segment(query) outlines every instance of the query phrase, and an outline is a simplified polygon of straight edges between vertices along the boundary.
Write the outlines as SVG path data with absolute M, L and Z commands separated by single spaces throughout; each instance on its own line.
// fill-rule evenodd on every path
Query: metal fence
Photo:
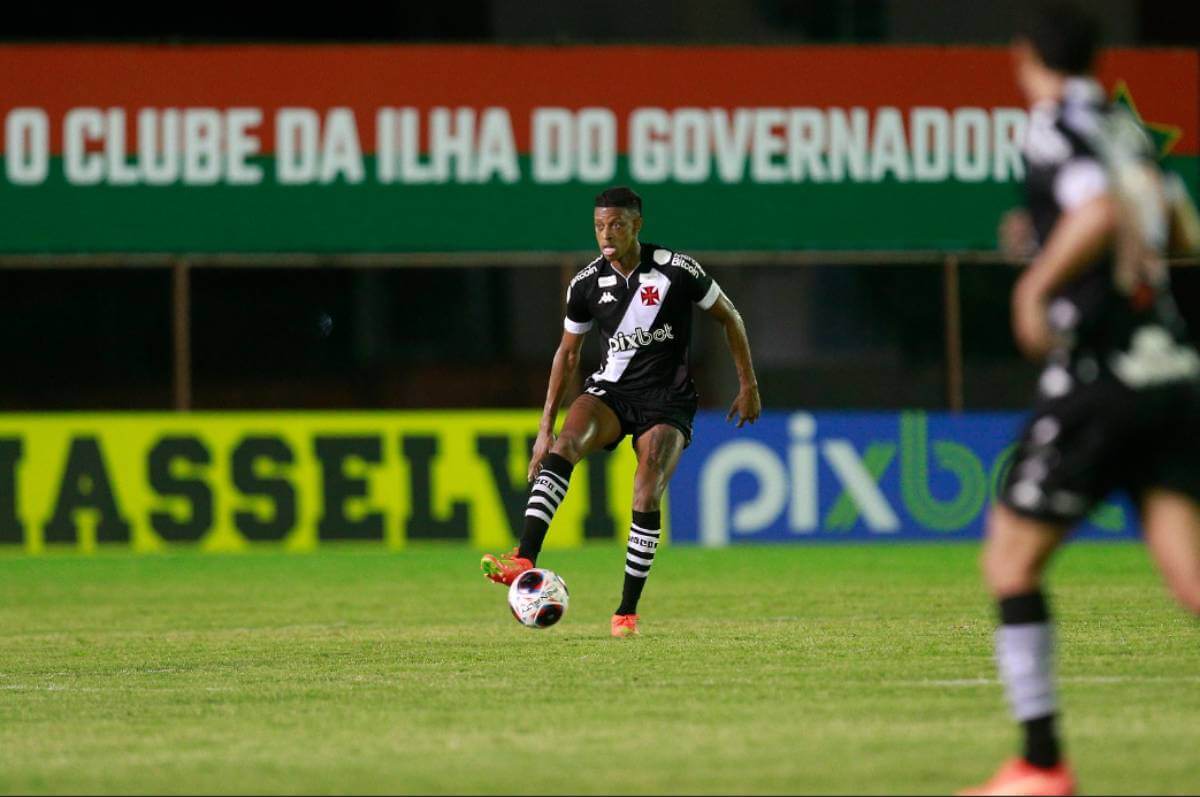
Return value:
M 200 269 L 225 268 L 313 269 L 500 268 L 532 267 L 559 270 L 559 283 L 564 287 L 576 269 L 595 255 L 589 251 L 563 252 L 431 253 L 391 254 L 319 254 L 309 253 L 177 255 L 169 254 L 128 254 L 0 255 L 0 269 L 158 269 L 170 271 L 171 367 L 171 407 L 184 412 L 195 407 L 193 384 L 193 274 Z M 1012 269 L 1017 266 L 994 252 L 967 251 L 959 252 L 917 251 L 890 252 L 808 251 L 696 252 L 700 260 L 717 272 L 734 268 L 803 270 L 819 267 L 914 267 L 940 270 L 940 365 L 943 389 L 940 406 L 955 412 L 964 410 L 964 310 L 962 279 L 965 271 L 976 269 Z M 926 285 L 922 296 L 897 295 L 894 302 L 934 301 Z M 1172 260 L 1176 268 L 1200 265 L 1200 258 Z M 758 329 L 755 335 L 770 334 L 770 330 Z M 780 318 L 777 323 L 788 323 L 789 319 Z

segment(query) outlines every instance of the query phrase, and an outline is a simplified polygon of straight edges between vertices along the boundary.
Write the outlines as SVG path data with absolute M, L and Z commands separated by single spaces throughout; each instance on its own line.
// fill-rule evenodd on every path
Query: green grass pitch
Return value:
M 992 609 L 978 581 L 975 545 L 747 547 L 713 551 L 668 546 L 661 551 L 643 601 L 643 636 L 623 641 L 607 636 L 622 574 L 622 549 L 612 546 L 546 552 L 541 563 L 562 573 L 572 591 L 571 609 L 560 626 L 541 632 L 520 628 L 509 615 L 503 591 L 477 575 L 478 551 L 427 545 L 396 553 L 365 547 L 326 548 L 311 554 L 25 556 L 0 554 L 0 793 L 124 792 L 719 793 L 816 792 L 945 793 L 982 778 L 1016 747 L 991 660 Z M 1058 619 L 1067 747 L 1085 792 L 1194 793 L 1200 785 L 1200 624 L 1170 603 L 1140 545 L 1069 546 L 1052 569 L 1052 603 Z

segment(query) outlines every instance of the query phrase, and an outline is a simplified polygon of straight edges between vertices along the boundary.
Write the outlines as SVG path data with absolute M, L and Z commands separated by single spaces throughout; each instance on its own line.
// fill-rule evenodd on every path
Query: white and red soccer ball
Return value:
M 527 627 L 540 629 L 549 627 L 560 621 L 567 609 L 569 598 L 568 589 L 562 578 L 552 571 L 535 567 L 522 573 L 511 583 L 508 594 L 508 602 L 514 616 L 521 624 Z

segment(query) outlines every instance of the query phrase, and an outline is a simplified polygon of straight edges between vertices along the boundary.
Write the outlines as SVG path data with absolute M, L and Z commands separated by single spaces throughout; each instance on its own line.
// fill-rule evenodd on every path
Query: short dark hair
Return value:
M 1060 0 L 1039 3 L 1025 21 L 1017 33 L 1028 39 L 1045 65 L 1055 71 L 1073 75 L 1087 74 L 1091 71 L 1100 39 L 1100 27 L 1095 18 L 1074 3 Z
M 609 207 L 629 208 L 641 215 L 642 211 L 642 199 L 638 194 L 628 187 L 624 186 L 616 186 L 607 189 L 596 195 L 594 208 Z

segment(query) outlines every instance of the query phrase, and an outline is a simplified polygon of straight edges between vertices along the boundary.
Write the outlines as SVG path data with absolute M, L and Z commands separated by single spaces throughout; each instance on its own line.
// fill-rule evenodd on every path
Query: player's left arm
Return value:
M 761 415 L 761 401 L 752 361 L 750 347 L 744 323 L 740 314 L 725 294 L 721 293 L 706 312 L 721 324 L 736 368 L 739 382 L 739 391 L 727 415 L 727 421 L 738 418 L 737 427 L 741 428 L 746 422 L 754 423 Z
M 1174 254 L 1190 255 L 1200 252 L 1200 214 L 1192 201 L 1182 180 L 1177 174 L 1172 173 L 1166 176 L 1166 193 L 1169 217 L 1169 253 Z
M 1031 359 L 1040 360 L 1048 354 L 1055 342 L 1047 317 L 1048 304 L 1054 293 L 1096 259 L 1113 240 L 1118 218 L 1117 201 L 1108 190 L 1102 190 L 1063 214 L 1056 223 L 1042 249 L 1019 280 L 1013 292 L 1012 307 L 1014 332 L 1018 346 Z

